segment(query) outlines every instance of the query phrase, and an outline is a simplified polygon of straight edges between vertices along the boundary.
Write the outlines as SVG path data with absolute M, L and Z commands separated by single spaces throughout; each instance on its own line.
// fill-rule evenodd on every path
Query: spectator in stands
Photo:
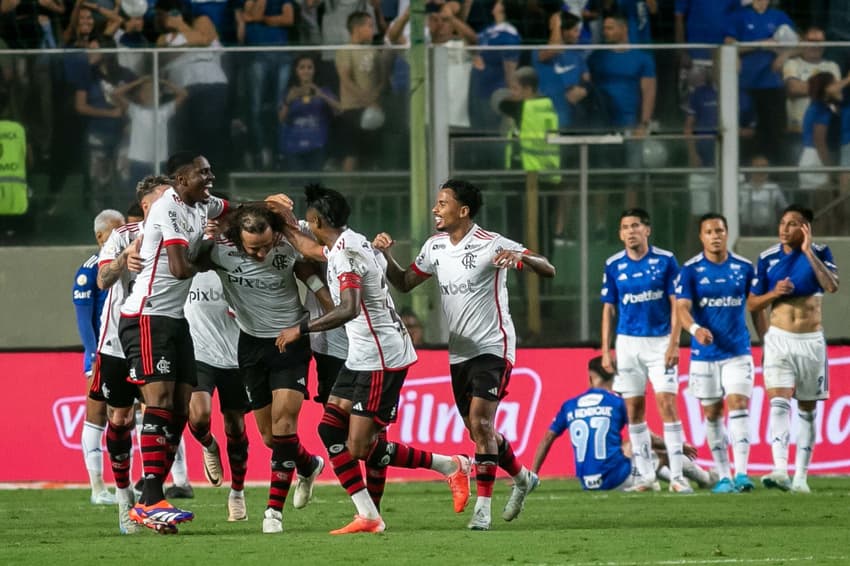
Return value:
M 291 58 L 289 54 L 281 51 L 261 51 L 250 55 L 248 74 L 248 104 L 249 122 L 248 126 L 254 158 L 254 166 L 268 169 L 272 166 L 273 144 L 269 142 L 277 128 L 270 128 L 270 124 L 277 124 L 269 118 L 275 115 L 282 101 L 282 97 L 289 78 L 291 66 Z M 246 23 L 245 32 L 245 44 L 249 46 L 283 46 L 288 44 L 288 33 L 294 22 L 294 11 L 292 0 L 244 0 L 243 17 Z M 267 93 L 273 93 L 270 101 Z
M 202 16 L 208 17 L 213 24 L 217 32 L 218 36 L 224 45 L 235 45 L 237 41 L 236 0 L 186 0 L 190 7 L 191 15 L 193 19 Z
M 581 25 L 581 31 L 578 43 L 587 44 L 594 43 L 594 36 L 599 37 L 599 29 L 598 18 L 600 13 L 597 0 L 563 0 L 562 7 L 562 11 L 569 13 L 579 18 Z M 593 32 L 595 27 L 596 33 Z
M 769 174 L 765 171 L 751 172 L 746 182 L 739 187 L 739 210 L 741 235 L 748 236 L 767 236 L 774 234 L 777 219 L 788 205 L 787 200 L 783 192 L 777 184 L 769 179 Z M 771 164 L 764 155 L 757 155 L 752 159 L 751 167 L 766 168 Z
M 170 57 L 161 56 L 163 75 L 168 81 L 189 92 L 187 100 L 179 109 L 172 124 L 176 147 L 205 155 L 215 168 L 219 176 L 227 169 L 229 150 L 228 80 L 221 63 L 221 53 L 216 51 L 187 49 Z M 196 47 L 220 48 L 221 43 L 214 25 L 208 16 L 188 17 L 183 14 L 181 0 L 157 0 L 156 7 L 157 26 L 162 32 L 157 41 L 158 46 L 191 48 Z
M 57 44 L 50 23 L 50 15 L 65 13 L 65 5 L 59 0 L 24 1 L 18 0 L 3 0 L 0 4 L 0 33 L 10 49 L 22 49 L 55 48 Z
M 587 96 L 590 76 L 585 60 L 585 51 L 556 49 L 558 45 L 577 45 L 581 35 L 581 20 L 571 13 L 562 11 L 553 15 L 550 21 L 550 38 L 548 48 L 533 52 L 532 57 L 533 66 L 538 75 L 541 93 L 550 98 L 558 114 L 558 125 L 561 130 L 572 125 L 575 106 Z
M 120 66 L 114 53 L 105 54 L 98 51 L 88 51 L 88 59 L 90 67 L 89 72 L 74 78 L 75 92 L 74 104 L 76 112 L 85 118 L 86 146 L 88 161 L 87 177 L 91 193 L 89 202 L 95 211 L 128 202 L 127 196 L 116 191 L 117 179 L 118 150 L 122 144 L 124 124 L 124 109 L 119 100 L 112 96 L 113 90 L 123 84 L 131 82 L 136 78 L 132 72 Z M 89 48 L 115 48 L 115 43 L 111 39 L 103 38 L 90 43 Z
M 104 34 L 105 31 L 103 23 L 97 23 L 95 17 L 95 10 L 87 2 L 85 3 L 81 0 L 77 0 L 72 11 L 68 25 L 63 34 L 63 43 L 68 47 L 79 47 L 86 48 L 91 41 Z M 114 34 L 114 27 L 108 35 Z
M 803 119 L 810 102 L 808 79 L 818 73 L 825 72 L 833 75 L 837 80 L 841 78 L 840 69 L 837 63 L 823 59 L 824 47 L 801 47 L 798 56 L 788 59 L 783 66 L 782 73 L 787 93 L 787 105 L 789 141 L 792 162 L 798 161 L 802 152 L 801 143 L 801 136 L 803 129 Z M 807 42 L 822 42 L 826 39 L 823 30 L 816 27 L 809 27 L 803 35 L 803 40 Z
M 308 171 L 317 172 L 322 170 L 326 159 L 330 125 L 335 114 L 341 110 L 340 103 L 330 90 L 318 85 L 316 81 L 316 65 L 314 57 L 308 54 L 301 54 L 294 60 L 294 72 L 285 93 L 283 102 L 279 109 L 278 117 L 280 122 L 278 144 L 281 168 L 286 171 Z
M 498 130 L 501 120 L 499 115 L 489 104 L 490 98 L 496 90 L 508 87 L 519 62 L 519 52 L 511 50 L 477 52 L 473 59 L 473 68 L 470 80 L 469 113 L 472 129 L 494 132 Z M 522 13 L 514 13 L 513 10 L 518 8 L 514 3 L 503 0 L 497 0 L 492 10 L 494 22 L 469 43 L 484 46 L 515 46 L 521 43 L 520 35 L 512 23 Z
M 322 5 L 320 26 L 321 32 L 321 45 L 343 45 L 349 43 L 350 35 L 347 23 L 350 16 L 355 12 L 366 12 L 372 19 L 373 25 L 372 29 L 373 37 L 366 43 L 372 43 L 375 35 L 383 36 L 387 29 L 387 25 L 383 14 L 380 0 L 319 0 Z M 335 68 L 336 58 L 333 51 L 323 51 L 319 71 L 323 76 L 328 77 L 332 75 L 336 78 Z M 339 91 L 334 83 L 327 85 L 335 92 Z M 323 67 L 329 67 L 326 71 Z M 403 11 L 402 6 L 399 11 Z
M 121 26 L 115 31 L 114 38 L 118 48 L 124 48 L 123 52 L 118 54 L 119 64 L 131 70 L 138 75 L 142 75 L 151 68 L 151 55 L 147 53 L 132 52 L 133 49 L 149 47 L 153 45 L 148 40 L 144 32 L 144 15 L 148 3 L 144 0 L 131 3 L 124 0 L 121 11 L 125 16 L 121 22 Z
M 793 24 L 788 16 L 780 10 L 769 7 L 769 0 L 753 0 L 751 5 L 737 12 L 727 29 L 725 43 L 740 43 L 740 87 L 752 97 L 757 114 L 756 144 L 773 163 L 785 163 L 784 133 L 786 122 L 785 91 L 780 72 L 785 59 L 790 52 L 786 50 L 769 49 L 758 47 L 747 47 L 746 43 L 757 42 L 779 43 L 789 37 L 793 40 Z
M 348 172 L 353 171 L 360 165 L 371 165 L 370 160 L 378 147 L 384 119 L 384 114 L 380 104 L 381 95 L 386 82 L 384 66 L 381 52 L 377 49 L 361 49 L 357 50 L 337 50 L 336 55 L 336 65 L 340 86 L 340 99 L 342 112 L 339 122 L 340 129 L 335 137 L 343 145 L 342 152 L 343 158 L 342 169 Z M 374 20 L 367 12 L 354 12 L 347 18 L 351 44 L 362 46 L 371 44 L 374 34 Z
M 625 18 L 628 24 L 628 37 L 629 43 L 636 44 L 648 44 L 652 43 L 652 37 L 650 21 L 650 15 L 654 15 L 658 13 L 658 0 L 603 0 L 603 4 L 605 11 L 610 12 L 615 10 L 620 12 Z
M 169 154 L 169 133 L 168 122 L 175 114 L 178 108 L 186 101 L 188 94 L 186 90 L 166 80 L 160 80 L 160 102 L 155 109 L 154 86 L 152 78 L 149 74 L 114 90 L 113 95 L 120 100 L 126 111 L 130 124 L 130 137 L 127 155 L 129 162 L 129 180 L 132 184 L 131 189 L 135 188 L 137 181 L 145 176 L 153 174 L 158 162 L 160 172 L 165 171 L 166 159 Z

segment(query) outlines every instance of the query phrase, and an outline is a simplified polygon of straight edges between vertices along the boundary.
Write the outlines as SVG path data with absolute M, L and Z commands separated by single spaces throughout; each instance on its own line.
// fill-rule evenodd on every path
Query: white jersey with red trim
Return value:
M 308 314 L 301 301 L 293 270 L 295 262 L 303 258 L 286 239 L 282 239 L 271 249 L 263 261 L 259 261 L 243 253 L 234 243 L 224 239 L 217 240 L 211 255 L 229 302 L 236 312 L 239 328 L 246 333 L 259 338 L 275 338 L 282 329 L 296 325 Z
M 144 236 L 140 251 L 143 267 L 130 294 L 121 310 L 122 316 L 133 317 L 139 314 L 183 318 L 183 310 L 192 282 L 191 278 L 182 280 L 176 278 L 169 269 L 167 247 L 173 245 L 187 246 L 190 258 L 198 252 L 207 220 L 217 218 L 228 209 L 227 201 L 211 196 L 207 203 L 200 203 L 190 206 L 183 202 L 176 190 L 172 187 L 163 192 L 161 197 L 153 203 L 145 223 Z
M 125 268 L 117 280 L 110 288 L 101 315 L 100 333 L 97 352 L 124 359 L 125 357 L 118 335 L 118 326 L 120 319 L 120 310 L 127 297 L 135 279 L 136 275 Z M 98 268 L 100 269 L 118 258 L 129 245 L 138 238 L 142 231 L 141 223 L 133 222 L 114 229 L 100 251 L 98 259 Z
M 411 267 L 419 274 L 427 276 L 436 275 L 443 310 L 447 320 L 449 332 L 449 341 L 448 345 L 451 364 L 459 363 L 483 354 L 491 354 L 507 359 L 513 364 L 515 360 L 516 333 L 509 311 L 506 282 L 508 270 L 497 268 L 493 263 L 494 257 L 502 250 L 527 251 L 523 245 L 495 233 L 485 231 L 475 224 L 457 245 L 453 245 L 447 233 L 438 233 L 427 240 Z
M 192 280 L 190 291 L 184 308 L 185 316 L 190 326 L 190 330 L 193 341 L 196 361 L 218 368 L 227 369 L 238 368 L 237 355 L 237 348 L 239 329 L 235 319 L 235 314 L 228 304 L 219 276 L 212 271 L 197 274 Z
M 333 247 L 324 249 L 328 264 L 328 284 L 334 303 L 339 305 L 342 290 L 353 287 L 360 288 L 361 292 L 360 314 L 345 325 L 349 346 L 345 365 L 351 370 L 365 371 L 402 369 L 413 364 L 418 359 L 406 329 L 396 311 L 390 295 L 383 269 L 369 241 L 362 235 L 349 229 L 341 234 Z
M 321 332 L 313 332 L 309 334 L 312 351 L 318 353 L 334 357 L 340 359 L 346 359 L 348 352 L 348 340 L 345 327 L 344 326 Z M 324 310 L 313 292 L 307 287 L 305 296 L 304 305 L 308 311 L 311 319 L 318 318 L 325 314 Z M 314 239 L 314 237 L 306 221 L 300 219 L 299 224 L 301 232 Z

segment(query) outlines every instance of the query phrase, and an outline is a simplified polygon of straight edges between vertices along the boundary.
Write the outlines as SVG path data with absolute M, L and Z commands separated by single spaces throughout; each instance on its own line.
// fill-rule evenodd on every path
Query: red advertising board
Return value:
M 83 483 L 87 480 L 79 445 L 83 420 L 85 383 L 81 373 L 81 353 L 0 353 L 5 385 L 0 401 L 4 435 L 0 435 L 0 453 L 6 454 L 6 465 L 0 467 L 0 482 L 49 481 Z M 506 400 L 500 406 L 496 426 L 511 442 L 519 459 L 529 466 L 536 447 L 562 402 L 586 389 L 586 361 L 595 353 L 589 349 L 520 349 Z M 411 370 L 401 395 L 398 421 L 390 430 L 391 438 L 446 454 L 474 452 L 453 404 L 449 385 L 447 352 L 443 351 L 420 351 L 419 361 Z M 845 474 L 850 472 L 850 452 L 847 440 L 850 430 L 850 347 L 829 347 L 831 399 L 821 405 L 817 420 L 817 442 L 811 473 Z M 769 407 L 759 372 L 751 405 L 751 471 L 756 475 L 770 468 L 771 456 L 766 436 Z M 687 439 L 698 447 L 701 462 L 710 465 L 700 405 L 687 391 L 688 350 L 683 349 L 680 367 L 681 392 L 679 406 Z M 314 402 L 306 402 L 302 411 L 299 436 L 311 452 L 322 455 L 326 454 L 316 432 L 322 409 Z M 248 480 L 267 481 L 269 450 L 265 448 L 249 415 L 250 456 Z M 567 438 L 557 441 L 541 471 L 544 476 L 573 475 L 572 455 Z M 201 485 L 204 481 L 199 445 L 186 433 L 190 478 Z M 434 471 L 392 469 L 391 479 L 434 479 Z M 660 432 L 658 416 L 651 408 L 649 418 L 651 426 Z M 223 439 L 220 417 L 214 419 L 213 433 Z M 327 468 L 322 479 L 333 480 L 332 472 Z

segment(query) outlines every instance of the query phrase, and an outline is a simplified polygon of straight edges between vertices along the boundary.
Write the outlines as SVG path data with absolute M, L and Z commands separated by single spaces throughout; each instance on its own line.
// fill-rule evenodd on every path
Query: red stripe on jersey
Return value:
M 366 410 L 373 413 L 378 411 L 380 403 L 383 386 L 384 370 L 376 370 L 371 373 L 370 386 L 370 393 L 367 405 Z
M 99 269 L 113 261 L 113 259 L 104 259 L 98 263 L 98 269 Z
M 495 238 L 495 236 L 484 231 L 480 229 L 479 229 L 473 234 L 478 238 L 487 240 L 491 240 Z
M 96 360 L 93 368 L 93 372 L 91 385 L 89 389 L 89 394 L 101 394 L 101 384 L 100 386 L 101 378 L 101 357 L 99 353 L 96 353 Z
M 509 376 L 512 370 L 512 364 L 506 357 L 505 360 L 506 365 L 503 373 L 500 378 L 499 391 L 498 396 L 500 400 L 505 396 L 506 392 L 506 388 L 508 384 L 509 380 Z
M 361 289 L 361 277 L 355 273 L 351 272 L 347 272 L 339 275 L 338 277 L 340 284 L 340 292 L 348 288 Z
M 140 334 L 140 345 L 142 364 L 142 371 L 145 376 L 153 375 L 153 359 L 152 344 L 150 328 L 150 316 L 145 315 L 141 315 L 139 320 Z
M 222 209 L 221 213 L 217 216 L 214 218 L 220 218 L 225 214 L 227 213 L 230 208 L 230 204 L 229 201 L 225 199 L 221 199 L 222 201 Z
M 503 356 L 507 361 L 508 340 L 506 332 L 504 328 L 499 299 L 499 280 L 500 274 L 505 272 L 502 270 L 497 270 L 496 275 L 494 278 L 494 295 L 498 317 L 499 329 L 502 335 L 503 343 Z
M 176 239 L 165 240 L 163 243 L 164 246 L 181 245 L 189 248 L 189 242 L 183 239 L 178 239 L 174 238 Z
M 364 317 L 375 342 L 379 355 L 381 363 L 381 367 L 385 369 L 386 365 L 383 353 L 380 342 L 376 333 L 372 325 L 369 313 L 363 300 L 361 299 L 360 303 L 361 305 L 361 311 L 364 315 Z
M 433 275 L 423 271 L 416 266 L 415 262 L 410 265 L 411 269 L 419 275 L 425 277 L 430 277 Z

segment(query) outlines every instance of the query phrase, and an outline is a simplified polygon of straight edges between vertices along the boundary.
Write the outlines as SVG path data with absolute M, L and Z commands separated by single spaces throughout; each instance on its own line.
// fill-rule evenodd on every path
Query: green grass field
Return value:
M 176 536 L 162 536 L 147 531 L 130 537 L 118 534 L 115 508 L 90 506 L 86 490 L 16 490 L 0 492 L 0 564 L 147 564 L 189 565 L 310 564 L 579 564 L 587 566 L 725 564 L 850 564 L 850 478 L 816 478 L 809 481 L 814 493 L 808 496 L 766 491 L 760 487 L 750 494 L 720 496 L 702 492 L 687 497 L 668 494 L 583 494 L 575 481 L 546 481 L 530 496 L 521 517 L 509 524 L 498 516 L 510 489 L 500 480 L 495 492 L 493 529 L 487 533 L 466 530 L 469 513 L 454 515 L 447 487 L 441 483 L 388 484 L 382 509 L 388 532 L 378 535 L 329 536 L 327 532 L 348 522 L 355 510 L 339 486 L 317 486 L 313 502 L 304 510 L 284 509 L 284 534 L 263 536 L 260 529 L 266 490 L 258 487 L 248 489 L 249 521 L 233 524 L 225 522 L 227 489 L 196 489 L 196 499 L 184 503 L 197 517 Z

